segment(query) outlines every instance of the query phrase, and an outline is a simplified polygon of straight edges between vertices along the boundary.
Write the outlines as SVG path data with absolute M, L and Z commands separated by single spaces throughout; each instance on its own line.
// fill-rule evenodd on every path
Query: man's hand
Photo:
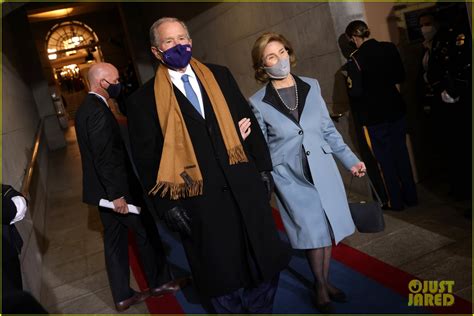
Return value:
M 241 135 L 243 140 L 244 140 L 247 138 L 251 131 L 250 124 L 251 126 L 251 122 L 249 118 L 242 118 L 238 123 Z
M 127 214 L 128 212 L 128 206 L 126 200 L 122 197 L 114 200 L 113 199 L 114 211 L 121 214 Z
M 176 231 L 186 235 L 191 236 L 191 226 L 190 228 L 191 220 L 187 210 L 179 206 L 176 206 L 171 209 L 167 210 L 164 214 L 163 219 L 165 223 L 172 231 Z
M 264 183 L 267 192 L 267 196 L 268 200 L 271 200 L 271 196 L 273 191 L 274 191 L 274 181 L 270 171 L 262 171 L 261 173 L 260 171 L 261 178 Z

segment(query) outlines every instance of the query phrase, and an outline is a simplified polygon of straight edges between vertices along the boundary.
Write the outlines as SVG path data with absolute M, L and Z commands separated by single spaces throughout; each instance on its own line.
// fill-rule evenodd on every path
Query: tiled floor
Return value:
M 115 313 L 105 270 L 102 239 L 102 227 L 95 208 L 89 207 L 81 202 L 82 193 L 81 182 L 82 175 L 79 151 L 75 138 L 74 128 L 70 128 L 66 134 L 68 145 L 66 149 L 51 153 L 49 158 L 48 199 L 45 233 L 47 249 L 44 256 L 43 279 L 46 286 L 42 289 L 41 302 L 51 313 Z M 401 212 L 386 212 L 386 231 L 375 234 L 356 234 L 345 240 L 345 243 L 385 262 L 423 279 L 435 279 L 454 280 L 456 294 L 470 301 L 472 296 L 471 259 L 472 240 L 471 233 L 471 221 L 463 217 L 463 211 L 467 206 L 462 203 L 454 203 L 436 193 L 427 190 L 419 185 L 420 205 Z M 129 309 L 127 313 L 140 314 L 147 313 L 146 304 L 140 304 Z

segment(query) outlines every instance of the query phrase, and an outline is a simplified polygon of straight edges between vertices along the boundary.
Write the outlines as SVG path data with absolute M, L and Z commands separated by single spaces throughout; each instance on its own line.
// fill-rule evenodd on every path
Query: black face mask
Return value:
M 343 56 L 347 59 L 349 59 L 351 54 L 356 50 L 357 50 L 357 48 L 354 42 L 348 38 L 345 34 L 341 34 L 341 35 L 338 40 L 339 47 Z
M 104 90 L 106 90 L 110 98 L 114 98 L 115 99 L 119 97 L 120 96 L 121 88 L 121 83 L 114 84 L 110 83 L 105 79 L 104 80 L 110 85 Z

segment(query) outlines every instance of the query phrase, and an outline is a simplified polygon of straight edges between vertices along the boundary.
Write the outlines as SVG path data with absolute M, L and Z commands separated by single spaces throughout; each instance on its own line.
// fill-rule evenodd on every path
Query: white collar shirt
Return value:
M 202 95 L 200 87 L 196 75 L 192 69 L 190 65 L 188 65 L 184 73 L 179 72 L 174 70 L 168 69 L 172 83 L 186 96 L 183 80 L 182 82 L 181 77 L 185 74 L 189 75 L 189 81 L 193 89 L 197 96 L 199 103 L 201 111 L 203 117 L 205 117 Z

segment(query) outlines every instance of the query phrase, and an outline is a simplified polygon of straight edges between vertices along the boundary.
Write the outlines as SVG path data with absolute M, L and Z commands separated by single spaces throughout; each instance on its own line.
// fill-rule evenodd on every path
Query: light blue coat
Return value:
M 294 76 L 298 90 L 299 106 L 302 110 L 299 122 L 292 118 L 270 84 L 260 90 L 250 98 L 250 103 L 262 131 L 267 140 L 273 164 L 272 174 L 275 181 L 277 203 L 292 247 L 296 249 L 312 249 L 331 245 L 331 238 L 337 243 L 354 232 L 355 227 L 349 211 L 345 189 L 333 155 L 339 159 L 345 168 L 349 169 L 359 161 L 337 131 L 330 117 L 317 80 L 310 78 Z M 303 176 L 302 154 L 306 154 L 314 185 Z M 304 146 L 304 152 L 300 149 Z

